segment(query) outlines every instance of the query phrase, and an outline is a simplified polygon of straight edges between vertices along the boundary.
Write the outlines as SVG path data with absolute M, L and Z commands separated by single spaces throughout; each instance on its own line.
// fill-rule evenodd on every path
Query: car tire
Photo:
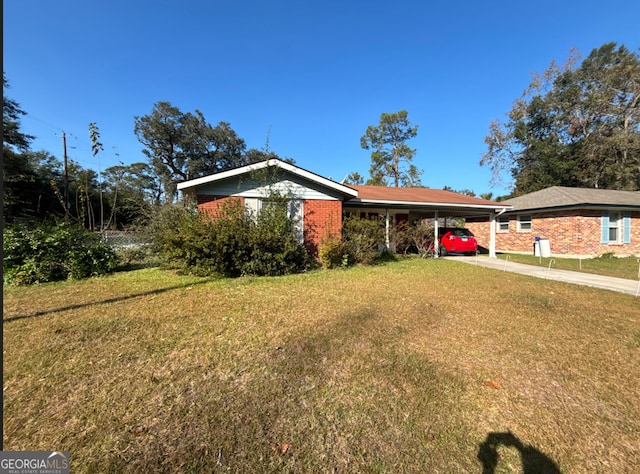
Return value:
M 442 245 L 440 245 L 439 248 L 439 255 L 442 256 L 447 256 L 448 254 L 448 252 L 446 248 Z

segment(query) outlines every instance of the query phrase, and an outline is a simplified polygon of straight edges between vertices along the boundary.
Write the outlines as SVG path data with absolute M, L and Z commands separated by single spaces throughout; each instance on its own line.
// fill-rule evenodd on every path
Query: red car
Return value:
M 478 247 L 477 242 L 472 232 L 465 228 L 440 228 L 438 229 L 440 245 L 439 246 L 439 256 L 445 256 L 452 253 L 460 254 L 459 253 L 472 255 L 476 254 Z

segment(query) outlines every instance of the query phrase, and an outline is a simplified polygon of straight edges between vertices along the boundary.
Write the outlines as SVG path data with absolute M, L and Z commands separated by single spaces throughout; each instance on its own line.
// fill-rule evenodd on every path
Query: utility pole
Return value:
M 62 133 L 63 146 L 64 166 L 64 202 L 65 222 L 69 222 L 69 188 L 68 165 L 68 161 L 66 141 L 66 135 L 64 131 Z

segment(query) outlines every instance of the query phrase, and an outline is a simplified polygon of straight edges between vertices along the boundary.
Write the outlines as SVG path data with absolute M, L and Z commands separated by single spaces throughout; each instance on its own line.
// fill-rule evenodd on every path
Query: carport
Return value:
M 513 207 L 505 204 L 443 190 L 424 188 L 398 188 L 378 186 L 348 185 L 358 191 L 358 197 L 343 201 L 343 211 L 358 213 L 376 213 L 385 216 L 386 237 L 385 242 L 386 247 L 390 249 L 390 231 L 393 225 L 403 221 L 413 222 L 418 219 L 435 219 L 435 240 L 438 241 L 438 218 L 453 218 L 488 217 L 490 222 L 490 232 L 489 253 L 490 257 L 496 258 L 495 242 L 496 228 L 496 220 L 499 215 Z M 437 258 L 437 246 L 435 254 Z

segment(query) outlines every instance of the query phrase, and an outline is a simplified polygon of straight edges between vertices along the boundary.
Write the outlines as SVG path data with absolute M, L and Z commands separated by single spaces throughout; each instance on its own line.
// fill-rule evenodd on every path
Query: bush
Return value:
M 355 263 L 372 264 L 380 253 L 379 248 L 380 243 L 385 240 L 384 228 L 380 219 L 370 219 L 362 218 L 352 215 L 344 218 L 342 232 L 344 245 L 350 261 Z
M 349 257 L 343 242 L 338 236 L 331 236 L 322 239 L 319 251 L 320 262 L 324 268 L 329 269 L 348 266 L 350 264 Z
M 246 214 L 240 201 L 227 201 L 222 207 L 218 216 L 213 220 L 201 214 L 193 207 L 182 208 L 173 206 L 160 212 L 150 231 L 156 248 L 166 259 L 186 272 L 201 275 L 219 274 L 226 277 L 236 277 L 244 275 L 281 275 L 300 272 L 306 269 L 308 258 L 307 252 L 295 237 L 292 220 L 287 217 L 286 201 L 274 199 L 273 205 L 268 206 L 254 219 Z
M 118 259 L 118 264 L 121 269 L 131 270 L 140 268 L 153 267 L 160 265 L 157 253 L 152 250 L 148 245 L 142 244 L 133 246 L 114 248 Z
M 200 275 L 207 275 L 213 273 L 215 265 L 211 260 L 214 253 L 216 244 L 212 228 L 212 224 L 208 219 L 203 219 L 194 206 L 186 206 L 166 205 L 155 210 L 146 232 L 152 243 L 152 247 L 165 262 L 188 273 Z
M 308 254 L 303 245 L 296 239 L 293 220 L 287 217 L 287 201 L 283 199 L 278 199 L 271 202 L 269 206 L 261 210 L 255 222 L 247 217 L 248 225 L 248 246 L 251 250 L 250 258 L 244 264 L 241 273 L 249 275 L 281 275 L 289 273 L 297 273 L 305 270 L 309 259 Z
M 112 272 L 116 268 L 117 258 L 115 252 L 101 241 L 97 235 L 81 227 L 64 223 L 29 228 L 24 226 L 13 226 L 5 228 L 3 234 L 3 245 L 4 257 L 3 261 L 4 281 L 13 284 L 31 284 L 70 279 L 80 279 Z
M 420 256 L 424 258 L 433 254 L 434 242 L 435 242 L 434 225 L 426 220 L 418 220 L 411 224 L 404 223 L 397 232 L 396 236 L 398 247 L 404 253 L 416 252 Z

